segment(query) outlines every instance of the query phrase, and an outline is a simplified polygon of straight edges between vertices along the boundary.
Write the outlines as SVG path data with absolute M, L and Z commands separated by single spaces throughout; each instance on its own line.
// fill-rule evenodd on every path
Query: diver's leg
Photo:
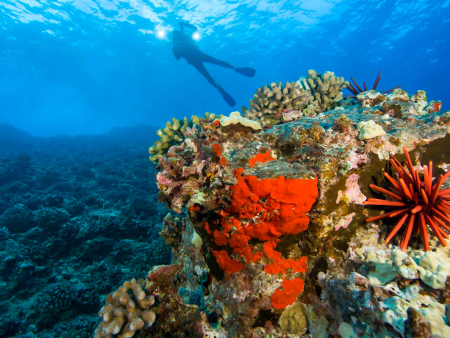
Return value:
M 205 62 L 221 66 L 226 68 L 230 68 L 235 70 L 235 72 L 236 72 L 247 77 L 253 77 L 255 74 L 255 70 L 252 68 L 247 67 L 243 67 L 237 68 L 226 62 L 219 60 L 204 53 L 201 53 L 200 59 L 201 57 L 202 62 Z
M 200 57 L 203 63 L 204 62 L 209 63 L 221 66 L 221 67 L 234 69 L 235 67 L 228 63 L 224 61 L 219 60 L 207 54 L 203 53 L 202 52 Z
M 218 85 L 208 72 L 202 63 L 194 63 L 196 64 L 192 64 L 208 81 L 211 85 L 212 85 L 219 91 L 223 98 L 229 106 L 233 107 L 236 103 L 234 99 L 219 85 Z
M 192 66 L 193 66 L 206 78 L 208 82 L 216 88 L 218 87 L 217 83 L 215 81 L 211 76 L 202 63 L 198 62 L 200 63 L 193 63 Z

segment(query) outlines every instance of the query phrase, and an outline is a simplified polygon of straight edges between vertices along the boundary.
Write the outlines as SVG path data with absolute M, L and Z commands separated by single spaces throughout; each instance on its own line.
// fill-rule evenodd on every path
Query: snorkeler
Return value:
M 172 35 L 173 41 L 172 50 L 174 55 L 177 60 L 180 60 L 180 57 L 185 59 L 188 63 L 196 68 L 208 81 L 212 85 L 218 90 L 229 106 L 233 107 L 236 103 L 234 99 L 219 85 L 215 81 L 208 72 L 202 63 L 209 63 L 221 66 L 225 68 L 229 68 L 233 69 L 238 73 L 248 77 L 253 77 L 255 74 L 255 70 L 247 67 L 237 68 L 226 62 L 219 60 L 200 51 L 191 37 L 184 34 L 184 29 L 187 28 L 191 30 L 191 34 L 197 30 L 195 26 L 186 22 L 179 22 L 180 30 L 175 30 Z

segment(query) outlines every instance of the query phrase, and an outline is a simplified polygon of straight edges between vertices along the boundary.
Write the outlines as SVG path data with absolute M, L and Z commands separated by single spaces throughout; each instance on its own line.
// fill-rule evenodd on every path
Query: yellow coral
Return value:
M 156 314 L 148 308 L 153 305 L 155 300 L 153 296 L 147 296 L 143 288 L 144 282 L 142 279 L 138 281 L 132 279 L 131 281 L 127 281 L 117 290 L 106 297 L 106 305 L 100 310 L 99 315 L 103 320 L 96 330 L 94 338 L 111 337 L 115 334 L 119 338 L 133 337 L 137 331 L 150 326 L 154 323 Z
M 294 304 L 287 306 L 280 317 L 279 322 L 280 326 L 283 331 L 286 331 L 291 334 L 300 334 L 308 328 L 308 322 L 306 306 L 300 302 L 295 302 Z

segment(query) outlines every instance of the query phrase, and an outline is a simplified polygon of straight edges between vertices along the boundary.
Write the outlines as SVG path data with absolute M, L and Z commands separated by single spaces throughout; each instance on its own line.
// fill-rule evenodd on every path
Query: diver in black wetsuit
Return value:
M 247 67 L 237 68 L 226 62 L 219 60 L 200 51 L 191 37 L 184 34 L 183 32 L 185 28 L 189 28 L 191 30 L 191 34 L 197 30 L 195 26 L 186 22 L 179 22 L 180 30 L 175 30 L 172 35 L 173 41 L 172 50 L 176 59 L 184 58 L 188 63 L 196 68 L 208 81 L 212 85 L 218 90 L 229 106 L 233 107 L 236 103 L 232 97 L 219 85 L 215 81 L 208 72 L 202 63 L 209 63 L 221 66 L 225 68 L 229 68 L 233 69 L 238 73 L 248 77 L 253 77 L 255 74 L 255 70 Z

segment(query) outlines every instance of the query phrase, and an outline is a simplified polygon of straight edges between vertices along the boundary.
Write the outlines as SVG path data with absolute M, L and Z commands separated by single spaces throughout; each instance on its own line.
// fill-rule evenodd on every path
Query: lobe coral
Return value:
M 370 198 L 362 204 L 371 205 L 393 207 L 394 210 L 378 216 L 366 219 L 366 222 L 376 221 L 381 219 L 401 217 L 385 241 L 386 244 L 394 237 L 404 224 L 408 224 L 407 225 L 400 244 L 402 251 L 405 252 L 412 234 L 420 233 L 425 250 L 429 252 L 429 235 L 427 231 L 427 225 L 430 227 L 433 233 L 439 240 L 444 247 L 448 245 L 444 239 L 449 237 L 444 229 L 450 233 L 450 189 L 446 189 L 440 190 L 441 185 L 450 175 L 450 170 L 443 175 L 442 174 L 433 180 L 432 173 L 433 164 L 431 160 L 428 166 L 424 166 L 423 182 L 419 177 L 418 170 L 415 170 L 405 146 L 403 150 L 406 156 L 406 169 L 396 158 L 391 157 L 390 162 L 397 173 L 398 179 L 396 180 L 387 173 L 383 173 L 392 186 L 387 190 L 372 184 L 369 187 L 388 196 L 390 200 Z

